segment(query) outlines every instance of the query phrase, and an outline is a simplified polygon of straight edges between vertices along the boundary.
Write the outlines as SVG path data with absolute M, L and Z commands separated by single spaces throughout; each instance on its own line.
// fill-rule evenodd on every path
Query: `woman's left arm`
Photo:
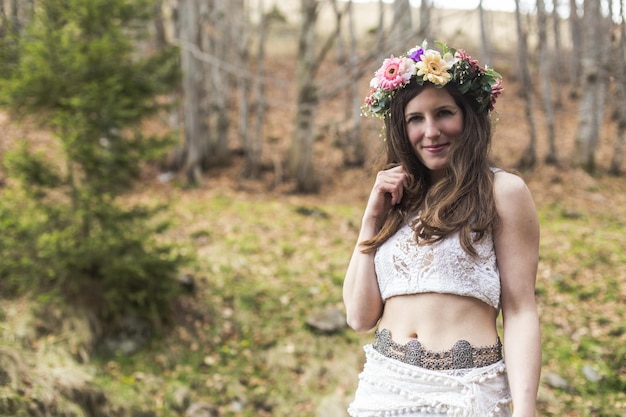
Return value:
M 541 365 L 541 345 L 539 319 L 535 299 L 535 286 L 538 262 L 539 240 L 539 223 L 535 206 L 529 189 L 521 178 L 510 173 L 500 172 L 495 175 L 494 188 L 496 207 L 501 221 L 495 229 L 494 240 L 498 266 L 501 275 L 503 324 L 504 330 L 504 350 L 509 382 L 513 399 L 514 417 L 535 417 L 535 412 Z

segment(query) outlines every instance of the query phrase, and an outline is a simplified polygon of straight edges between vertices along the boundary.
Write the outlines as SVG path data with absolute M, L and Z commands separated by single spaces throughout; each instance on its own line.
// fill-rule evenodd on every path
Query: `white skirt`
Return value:
M 435 371 L 413 366 L 380 354 L 369 344 L 364 346 L 366 361 L 363 371 L 359 374 L 359 381 L 354 400 L 347 409 L 351 417 L 383 417 L 392 416 L 415 417 L 446 416 L 471 417 L 511 417 L 511 398 L 504 361 L 500 361 L 485 367 L 455 370 Z

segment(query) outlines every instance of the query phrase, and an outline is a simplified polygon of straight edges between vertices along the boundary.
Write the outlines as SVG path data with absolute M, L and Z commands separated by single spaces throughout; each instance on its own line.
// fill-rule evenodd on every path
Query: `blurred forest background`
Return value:
M 626 30 L 624 0 L 511 0 L 514 12 L 492 11 L 477 0 L 470 9 L 444 8 L 446 1 L 226 0 L 0 0 L 0 416 L 128 417 L 285 416 L 345 417 L 363 360 L 361 346 L 372 338 L 346 329 L 340 289 L 381 150 L 381 122 L 360 117 L 360 107 L 371 77 L 384 57 L 402 53 L 426 39 L 462 49 L 503 74 L 505 92 L 498 102 L 493 157 L 497 165 L 520 172 L 533 192 L 541 220 L 542 240 L 536 293 L 542 321 L 543 365 L 538 416 L 626 416 L 626 192 L 624 152 L 626 125 Z

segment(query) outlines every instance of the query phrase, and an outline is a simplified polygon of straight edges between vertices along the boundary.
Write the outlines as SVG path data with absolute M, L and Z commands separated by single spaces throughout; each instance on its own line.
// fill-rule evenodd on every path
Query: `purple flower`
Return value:
M 418 62 L 421 61 L 421 58 L 424 53 L 424 49 L 420 47 L 416 47 L 408 51 L 409 56 L 414 62 Z

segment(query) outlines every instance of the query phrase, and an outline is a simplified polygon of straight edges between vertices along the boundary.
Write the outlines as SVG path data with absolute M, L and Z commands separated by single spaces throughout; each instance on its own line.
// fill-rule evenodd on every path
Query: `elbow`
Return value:
M 374 319 L 348 314 L 346 320 L 348 326 L 355 331 L 361 333 L 367 332 L 373 329 L 376 325 L 378 321 L 378 316 Z
M 359 333 L 364 333 L 369 331 L 374 328 L 375 325 L 371 325 L 370 323 L 366 323 L 359 321 L 352 320 L 352 321 L 348 320 L 348 326 L 355 331 Z
M 366 332 L 374 328 L 377 324 L 383 313 L 384 305 L 379 296 L 373 297 L 366 297 L 362 296 L 356 297 L 344 297 L 344 304 L 346 311 L 346 324 L 352 329 L 357 332 Z

